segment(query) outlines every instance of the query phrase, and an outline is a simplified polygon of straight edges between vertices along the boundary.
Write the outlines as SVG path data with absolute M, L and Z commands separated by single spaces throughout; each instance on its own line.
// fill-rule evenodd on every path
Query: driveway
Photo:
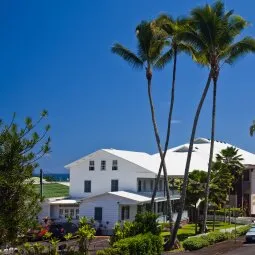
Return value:
M 225 255 L 254 255 L 255 253 L 255 244 L 243 244 L 243 246 L 234 250 L 230 251 L 226 253 L 223 254 Z

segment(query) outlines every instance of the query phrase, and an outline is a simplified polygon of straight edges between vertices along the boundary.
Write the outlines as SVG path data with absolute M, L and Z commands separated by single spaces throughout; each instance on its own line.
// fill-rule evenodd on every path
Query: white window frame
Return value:
M 106 160 L 101 160 L 101 171 L 105 171 L 106 169 Z
M 94 160 L 90 160 L 89 163 L 89 171 L 94 171 L 95 169 L 95 161 Z
M 112 160 L 112 170 L 114 171 L 118 170 L 118 160 Z

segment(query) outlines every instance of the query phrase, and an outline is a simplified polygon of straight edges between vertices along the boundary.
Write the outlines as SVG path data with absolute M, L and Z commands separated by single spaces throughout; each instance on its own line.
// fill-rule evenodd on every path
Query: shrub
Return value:
M 186 250 L 197 250 L 215 243 L 224 241 L 228 239 L 234 238 L 236 233 L 236 236 L 240 236 L 245 235 L 250 228 L 250 226 L 244 226 L 236 229 L 236 232 L 234 230 L 230 233 L 215 232 L 209 233 L 209 234 L 197 237 L 194 237 L 187 239 L 183 242 L 183 246 L 185 249 Z
M 227 233 L 217 232 L 214 232 L 210 233 L 202 237 L 204 238 L 210 243 L 208 244 L 213 244 L 215 243 L 224 241 L 228 239 L 228 235 Z
M 163 249 L 163 241 L 161 236 L 154 235 L 150 233 L 146 233 L 148 234 L 141 234 L 136 236 L 123 239 L 117 242 L 113 245 L 113 247 L 119 249 L 120 253 L 120 254 L 131 255 L 159 255 L 162 253 Z
M 127 221 L 122 224 L 118 223 L 115 226 L 113 230 L 113 234 L 110 239 L 110 244 L 112 245 L 116 242 L 122 239 L 130 237 L 141 234 L 149 233 L 149 232 L 153 234 L 154 235 L 160 235 L 161 231 L 161 227 L 159 223 L 157 221 L 158 216 L 156 214 L 149 212 L 144 212 L 146 213 L 138 214 L 136 216 L 134 222 L 129 222 Z
M 204 237 L 194 237 L 187 239 L 183 242 L 183 246 L 185 250 L 189 250 L 189 251 L 201 249 L 202 248 L 210 245 L 209 241 L 203 236 Z
M 161 231 L 161 227 L 159 223 L 157 221 L 158 215 L 155 214 L 150 212 L 144 212 L 146 213 L 138 214 L 136 215 L 134 223 L 137 235 L 138 234 L 151 232 L 153 235 L 160 235 Z
M 105 248 L 107 249 L 97 251 L 96 255 L 119 255 L 121 254 L 119 250 L 120 249 L 114 248 Z
M 243 226 L 236 229 L 236 231 L 234 230 L 230 233 L 232 234 L 230 235 L 235 236 L 235 232 L 236 232 L 236 236 L 242 236 L 246 234 L 249 230 L 250 228 L 249 224 L 248 226 Z

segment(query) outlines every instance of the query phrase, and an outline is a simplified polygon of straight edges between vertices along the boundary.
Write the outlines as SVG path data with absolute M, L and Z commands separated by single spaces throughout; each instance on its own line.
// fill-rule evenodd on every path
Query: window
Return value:
M 89 180 L 85 180 L 84 183 L 84 192 L 89 193 L 91 192 L 91 181 Z
M 102 207 L 95 207 L 94 215 L 94 219 L 97 221 L 102 221 Z
M 138 192 L 141 192 L 142 186 L 141 180 L 138 180 Z
M 79 219 L 79 209 L 76 209 L 76 219 Z
M 93 161 L 89 161 L 89 171 L 94 171 L 95 169 L 95 162 Z
M 154 181 L 152 179 L 150 182 L 150 190 L 153 191 L 154 187 Z
M 248 170 L 244 170 L 243 175 L 243 181 L 249 181 L 249 175 L 250 169 L 246 169 Z
M 111 190 L 112 192 L 117 191 L 118 191 L 118 180 L 111 180 Z
M 69 216 L 69 209 L 65 209 L 64 212 L 65 210 L 65 218 L 68 218 Z
M 112 170 L 118 170 L 118 161 L 117 160 L 113 160 L 112 163 Z
M 63 216 L 63 209 L 59 209 L 59 218 L 62 218 Z
M 164 207 L 164 203 L 162 202 L 158 202 L 158 213 L 164 212 L 163 211 Z
M 107 161 L 103 160 L 101 162 L 101 170 L 106 170 L 106 162 Z
M 146 180 L 144 180 L 143 183 L 143 191 L 146 191 Z
M 158 186 L 159 191 L 162 191 L 163 189 L 163 181 L 161 179 L 159 182 L 159 188 Z
M 70 209 L 70 217 L 72 217 L 73 219 L 74 215 L 74 209 Z
M 122 206 L 121 213 L 121 220 L 124 220 L 129 219 L 130 209 L 130 207 L 128 206 Z

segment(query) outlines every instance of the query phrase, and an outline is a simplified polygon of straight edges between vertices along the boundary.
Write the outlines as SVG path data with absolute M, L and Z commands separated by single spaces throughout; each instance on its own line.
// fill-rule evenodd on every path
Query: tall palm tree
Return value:
M 148 95 L 154 132 L 158 149 L 163 165 L 164 177 L 164 181 L 166 189 L 167 203 L 167 209 L 169 220 L 172 223 L 172 211 L 170 199 L 170 192 L 168 183 L 167 170 L 164 158 L 163 157 L 163 150 L 162 150 L 160 138 L 157 126 L 155 114 L 154 105 L 151 92 L 151 84 L 152 80 L 153 68 L 156 66 L 161 54 L 165 41 L 162 34 L 156 32 L 151 22 L 144 21 L 136 27 L 136 34 L 138 42 L 138 48 L 137 55 L 117 42 L 112 48 L 112 52 L 120 56 L 121 57 L 134 67 L 141 69 L 145 68 L 146 74 Z
M 233 147 L 227 147 L 226 149 L 222 149 L 220 153 L 216 155 L 216 161 L 213 165 L 218 165 L 218 173 L 216 170 L 217 177 L 215 178 L 221 178 L 223 179 L 222 174 L 225 174 L 228 178 L 229 179 L 224 181 L 222 180 L 218 182 L 220 183 L 221 181 L 222 185 L 224 185 L 228 195 L 230 198 L 231 190 L 234 190 L 235 197 L 237 194 L 237 184 L 243 174 L 243 172 L 245 168 L 243 164 L 242 165 L 243 159 L 241 154 L 240 156 L 238 149 L 237 149 Z M 221 192 L 224 193 L 226 192 Z
M 250 127 L 250 134 L 252 137 L 255 131 L 255 120 L 252 125 Z
M 214 147 L 214 138 L 216 109 L 217 85 L 219 74 L 224 63 L 232 64 L 239 58 L 250 52 L 255 52 L 255 40 L 251 37 L 245 37 L 239 41 L 235 41 L 237 37 L 248 24 L 243 18 L 237 15 L 233 15 L 233 11 L 225 12 L 223 1 L 218 1 L 211 6 L 207 4 L 203 7 L 194 8 L 191 13 L 192 25 L 190 25 L 189 30 L 181 33 L 180 38 L 193 47 L 196 51 L 193 52 L 193 58 L 198 63 L 209 68 L 209 73 L 207 83 L 204 89 L 195 117 L 192 130 L 184 177 L 184 182 L 181 199 L 181 207 L 176 222 L 171 240 L 171 245 L 174 242 L 181 219 L 182 214 L 184 207 L 188 175 L 193 147 L 196 129 L 201 109 L 209 88 L 211 80 L 213 81 L 213 97 L 212 118 L 211 139 L 211 143 L 208 168 L 208 177 L 205 192 L 205 203 L 203 225 L 203 232 L 205 229 L 205 224 L 207 216 L 210 177 L 212 162 Z
M 159 181 L 160 179 L 163 163 L 167 153 L 170 135 L 171 133 L 171 125 L 174 106 L 175 94 L 176 73 L 177 69 L 177 55 L 181 52 L 190 52 L 190 47 L 187 47 L 183 42 L 178 40 L 177 36 L 179 31 L 183 30 L 188 22 L 188 20 L 184 18 L 179 18 L 175 20 L 171 17 L 167 15 L 161 15 L 154 21 L 154 25 L 160 30 L 159 32 L 163 33 L 163 38 L 165 38 L 166 42 L 165 44 L 168 49 L 158 60 L 154 68 L 160 69 L 164 68 L 166 64 L 170 62 L 173 58 L 172 82 L 171 92 L 170 99 L 170 105 L 168 117 L 166 139 L 164 148 L 163 159 L 161 159 L 161 163 L 159 169 L 154 188 L 151 201 L 151 208 L 153 208 Z M 172 223 L 170 223 L 170 227 L 172 227 Z

